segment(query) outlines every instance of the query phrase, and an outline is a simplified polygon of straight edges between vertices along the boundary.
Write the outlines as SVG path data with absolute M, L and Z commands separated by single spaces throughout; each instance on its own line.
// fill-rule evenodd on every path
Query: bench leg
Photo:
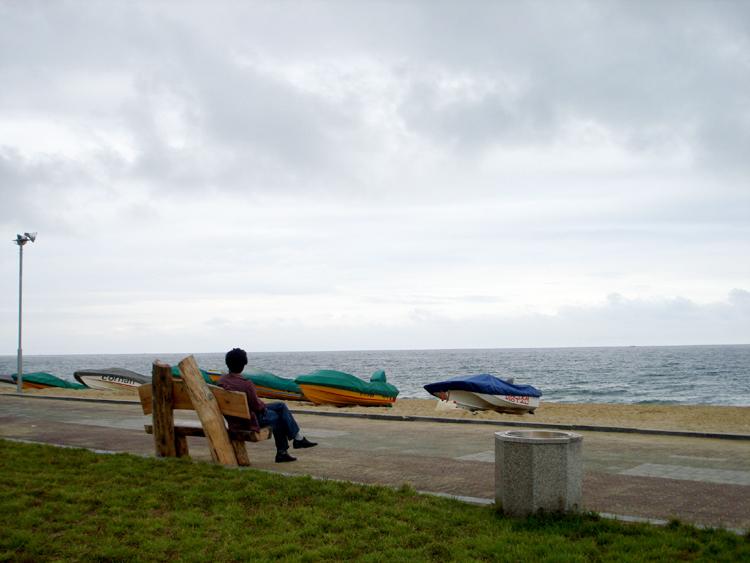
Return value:
M 212 460 L 213 462 L 217 464 L 221 464 L 213 444 L 209 436 L 206 436 L 207 443 L 211 454 Z
M 247 467 L 252 466 L 247 453 L 245 442 L 240 440 L 230 440 L 234 450 L 239 466 L 243 466 Z
M 176 453 L 177 457 L 189 457 L 189 450 L 186 436 L 181 436 L 179 435 L 175 437 Z
M 245 442 L 241 440 L 234 440 L 230 439 L 231 444 L 237 461 L 237 465 L 242 466 L 250 466 L 251 464 L 246 449 Z M 208 444 L 212 457 L 213 462 L 219 464 L 221 463 L 216 452 L 211 440 L 207 437 Z

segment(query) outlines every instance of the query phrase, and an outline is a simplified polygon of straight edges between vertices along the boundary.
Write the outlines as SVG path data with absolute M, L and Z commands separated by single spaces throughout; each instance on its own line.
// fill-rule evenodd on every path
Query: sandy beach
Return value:
M 480 420 L 559 424 L 593 425 L 649 429 L 746 434 L 750 435 L 750 407 L 689 406 L 677 405 L 627 405 L 605 404 L 574 404 L 542 402 L 534 415 L 517 416 L 485 411 L 473 413 L 460 408 L 448 411 L 436 410 L 438 401 L 426 399 L 398 399 L 392 407 L 334 407 L 296 401 L 287 402 L 288 406 L 295 410 L 377 413 L 400 416 L 419 416 L 461 418 Z M 23 394 L 97 399 L 138 400 L 137 391 L 114 391 L 47 389 L 41 390 L 25 389 Z M 14 391 L 8 388 L 5 393 Z

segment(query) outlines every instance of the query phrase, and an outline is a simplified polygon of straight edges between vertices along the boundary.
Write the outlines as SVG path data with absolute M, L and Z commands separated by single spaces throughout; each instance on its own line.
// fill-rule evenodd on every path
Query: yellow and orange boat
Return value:
M 80 389 L 86 389 L 86 386 L 82 385 L 62 379 L 45 372 L 22 373 L 22 389 L 38 389 L 57 388 Z M 3 387 L 17 387 L 17 374 L 9 374 L 0 378 Z
M 394 403 L 399 392 L 396 387 L 386 382 L 385 373 L 381 370 L 376 371 L 372 376 L 369 383 L 346 373 L 330 370 L 318 370 L 307 375 L 299 376 L 294 381 L 308 400 L 317 404 L 328 404 L 336 406 L 390 406 Z
M 308 401 L 302 392 L 297 384 L 291 379 L 282 378 L 264 370 L 256 368 L 246 368 L 241 375 L 245 377 L 253 382 L 258 396 L 263 399 Z M 215 385 L 219 378 L 224 372 L 219 370 L 206 370 L 200 369 L 206 383 Z M 174 365 L 173 370 L 173 377 L 180 377 L 178 368 Z
M 255 368 L 245 369 L 242 375 L 253 382 L 258 396 L 265 399 L 283 400 L 309 401 L 301 389 L 292 379 L 282 378 L 263 370 Z

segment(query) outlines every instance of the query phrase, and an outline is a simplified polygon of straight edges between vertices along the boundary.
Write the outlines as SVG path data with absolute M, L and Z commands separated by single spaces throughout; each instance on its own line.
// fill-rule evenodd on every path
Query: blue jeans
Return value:
M 258 417 L 259 423 L 261 427 L 269 427 L 272 429 L 278 453 L 288 450 L 288 440 L 293 438 L 299 433 L 300 429 L 285 403 L 279 402 L 266 404 L 267 409 L 264 414 Z

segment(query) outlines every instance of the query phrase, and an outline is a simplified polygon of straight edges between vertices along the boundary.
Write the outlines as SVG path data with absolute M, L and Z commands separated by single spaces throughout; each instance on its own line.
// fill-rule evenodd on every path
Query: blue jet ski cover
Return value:
M 541 397 L 542 393 L 535 388 L 529 385 L 515 385 L 488 374 L 481 374 L 472 376 L 460 376 L 441 382 L 428 384 L 423 387 L 431 394 L 454 390 L 462 390 L 492 395 L 501 395 L 522 396 Z

